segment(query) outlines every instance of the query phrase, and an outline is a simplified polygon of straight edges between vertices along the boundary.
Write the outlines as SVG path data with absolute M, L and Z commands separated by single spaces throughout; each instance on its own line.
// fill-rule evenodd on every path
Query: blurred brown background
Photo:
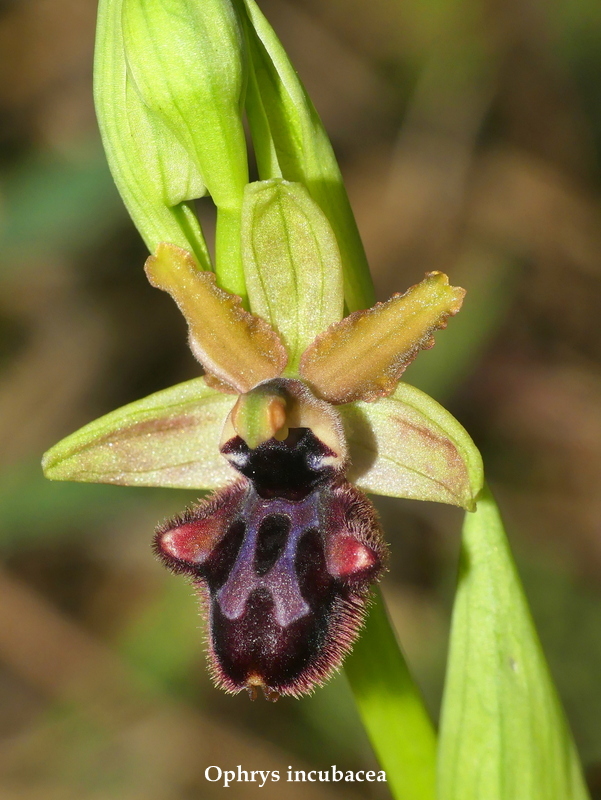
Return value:
M 182 508 L 192 497 L 181 492 L 45 483 L 38 464 L 43 450 L 82 424 L 126 402 L 199 373 L 185 343 L 184 324 L 173 303 L 146 284 L 142 269 L 146 253 L 111 183 L 96 132 L 91 89 L 95 3 L 91 0 L 5 0 L 0 7 L 1 206 L 0 331 L 0 798 L 8 800 L 183 800 L 211 797 L 224 791 L 202 777 L 208 764 L 249 769 L 369 768 L 374 762 L 342 675 L 309 699 L 271 704 L 227 697 L 209 686 L 195 604 L 184 582 L 167 574 L 154 559 L 149 544 L 156 521 Z M 263 0 L 262 7 L 279 33 L 326 123 L 342 165 L 381 299 L 419 280 L 426 270 L 442 269 L 469 292 L 464 309 L 406 376 L 446 404 L 471 431 L 484 454 L 489 478 L 500 500 L 532 609 L 596 796 L 601 797 L 601 296 L 601 4 L 592 0 Z M 461 519 L 456 509 L 405 501 L 383 501 L 379 504 L 394 554 L 384 588 L 405 649 L 435 717 L 439 707 Z M 388 797 L 373 785 L 281 784 L 237 784 L 234 797 Z

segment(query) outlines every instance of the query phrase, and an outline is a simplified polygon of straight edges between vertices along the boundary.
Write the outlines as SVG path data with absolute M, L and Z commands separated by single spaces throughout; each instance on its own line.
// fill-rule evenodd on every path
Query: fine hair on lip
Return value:
M 269 701 L 281 695 L 299 696 L 326 680 L 339 665 L 355 639 L 365 616 L 370 585 L 382 574 L 387 552 L 376 514 L 369 500 L 346 480 L 342 471 L 320 461 L 330 451 L 309 428 L 294 428 L 282 442 L 273 438 L 252 449 L 237 435 L 221 448 L 241 474 L 239 480 L 160 528 L 155 539 L 157 552 L 171 570 L 190 574 L 200 593 L 208 619 L 208 650 L 212 675 L 217 685 L 233 693 L 246 689 L 253 700 L 260 688 Z

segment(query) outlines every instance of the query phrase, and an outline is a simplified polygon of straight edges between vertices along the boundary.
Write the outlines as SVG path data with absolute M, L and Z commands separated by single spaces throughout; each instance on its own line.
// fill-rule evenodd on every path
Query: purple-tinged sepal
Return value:
M 52 480 L 66 480 L 138 486 L 146 486 L 212 490 L 226 485 L 236 479 L 236 473 L 219 452 L 219 444 L 225 421 L 235 402 L 235 397 L 221 393 L 207 385 L 205 378 L 198 378 L 171 387 L 124 406 L 90 423 L 53 446 L 44 456 L 42 464 L 45 476 Z
M 350 454 L 348 478 L 362 490 L 389 496 L 441 502 L 459 506 L 474 511 L 476 499 L 483 486 L 483 468 L 481 456 L 470 436 L 456 419 L 431 397 L 409 384 L 399 383 L 392 395 L 377 402 L 355 402 L 339 407 L 338 411 L 342 420 Z

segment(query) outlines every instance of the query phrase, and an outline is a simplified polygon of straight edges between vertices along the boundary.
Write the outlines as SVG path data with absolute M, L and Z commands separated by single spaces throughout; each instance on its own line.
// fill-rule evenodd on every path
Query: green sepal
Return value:
M 175 136 L 155 114 L 143 103 L 128 71 L 123 40 L 122 17 L 123 0 L 100 0 L 95 52 L 94 87 L 96 110 L 104 147 L 114 180 L 133 221 L 152 253 L 161 241 L 168 241 L 190 251 L 203 269 L 211 269 L 210 259 L 200 226 L 190 200 L 203 195 L 206 191 L 199 171 Z
M 241 113 L 246 76 L 245 36 L 230 0 L 161 0 L 123 0 L 123 21 L 125 52 L 129 69 L 145 105 L 157 115 L 182 145 L 188 158 L 193 162 L 217 207 L 216 271 L 221 286 L 243 297 L 244 293 L 240 255 L 240 213 L 244 187 L 248 181 L 247 155 Z
M 482 460 L 478 450 L 465 430 L 450 413 L 426 394 L 408 384 L 400 383 L 393 394 L 374 403 L 358 402 L 337 407 L 345 428 L 351 459 L 348 478 L 364 491 L 389 496 L 442 502 L 473 510 L 476 498 L 483 484 Z
M 295 375 L 301 354 L 320 332 L 342 319 L 344 302 L 341 263 L 337 242 L 326 217 L 302 185 L 276 180 L 248 184 L 245 193 L 242 222 L 242 249 L 246 284 L 251 310 L 268 321 L 279 333 L 290 355 L 286 374 Z
M 337 239 L 342 261 L 344 276 L 344 295 L 348 309 L 352 311 L 372 305 L 375 299 L 373 285 L 362 243 L 334 153 L 322 123 L 284 49 L 254 0 L 237 0 L 246 7 L 250 59 L 248 88 L 246 100 L 247 113 L 261 179 L 282 178 L 305 185 L 313 199 L 326 215 Z
M 439 800 L 579 800 L 587 800 L 588 796 L 574 744 L 548 669 L 494 499 L 486 487 L 478 500 L 476 513 L 467 516 L 464 524 L 458 588 L 454 605 L 449 656 L 442 709 L 438 766 Z
M 127 405 L 96 420 L 59 442 L 44 455 L 42 465 L 47 479 L 59 480 L 207 490 L 222 487 L 236 478 L 237 474 L 219 452 L 219 443 L 225 420 L 236 400 L 236 396 L 223 394 L 207 386 L 202 377 L 169 388 Z

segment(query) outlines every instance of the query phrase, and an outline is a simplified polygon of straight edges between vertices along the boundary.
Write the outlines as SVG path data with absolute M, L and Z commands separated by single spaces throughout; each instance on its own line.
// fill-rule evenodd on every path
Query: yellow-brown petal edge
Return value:
M 218 287 L 214 273 L 199 271 L 190 252 L 171 244 L 161 242 L 155 254 L 146 261 L 145 270 L 151 284 L 171 294 L 188 323 L 190 346 L 195 356 L 209 373 L 241 393 L 247 392 L 260 382 L 277 377 L 285 367 L 288 357 L 279 337 L 266 321 L 242 309 L 240 298 Z
M 460 310 L 465 293 L 465 289 L 450 286 L 446 275 L 439 272 L 426 273 L 426 278 L 403 294 L 396 294 L 386 302 L 379 303 L 367 310 L 354 312 L 316 338 L 303 354 L 300 364 L 300 373 L 319 397 L 331 403 L 340 404 L 361 400 L 372 401 L 390 394 L 395 388 L 403 372 L 421 349 L 426 349 L 434 345 L 433 332 L 446 326 L 448 318 Z

